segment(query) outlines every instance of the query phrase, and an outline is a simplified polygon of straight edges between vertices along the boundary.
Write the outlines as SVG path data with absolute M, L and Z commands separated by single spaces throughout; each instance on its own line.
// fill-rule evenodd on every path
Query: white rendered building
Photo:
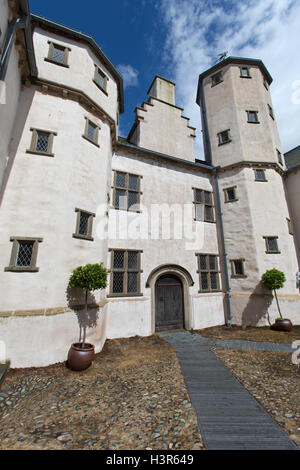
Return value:
M 177 328 L 198 329 L 221 324 L 264 325 L 278 315 L 272 294 L 261 287 L 260 278 L 265 271 L 274 267 L 283 271 L 288 279 L 278 294 L 283 314 L 296 324 L 300 323 L 299 295 L 295 280 L 299 264 L 299 220 L 295 195 L 300 171 L 286 171 L 269 89 L 272 79 L 261 60 L 230 57 L 200 75 L 197 98 L 201 111 L 206 161 L 195 160 L 193 145 L 195 130 L 175 102 L 175 84 L 156 75 L 148 91 L 148 100 L 135 110 L 136 119 L 127 139 L 118 137 L 118 115 L 123 112 L 123 78 L 91 37 L 29 13 L 27 2 L 2 0 L 0 15 L 1 80 L 6 92 L 5 104 L 0 104 L 0 201 L 0 340 L 5 342 L 12 367 L 42 366 L 65 360 L 69 346 L 78 336 L 78 319 L 82 318 L 83 294 L 68 287 L 68 280 L 73 269 L 84 264 L 103 262 L 109 271 L 108 291 L 95 293 L 89 297 L 88 339 L 100 352 L 107 338 L 151 335 L 156 331 Z

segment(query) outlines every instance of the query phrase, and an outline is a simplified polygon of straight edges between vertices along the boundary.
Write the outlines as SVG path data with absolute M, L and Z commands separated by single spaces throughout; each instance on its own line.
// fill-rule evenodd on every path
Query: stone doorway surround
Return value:
M 151 330 L 153 335 L 155 332 L 155 306 L 156 302 L 155 289 L 156 283 L 159 278 L 164 275 L 173 275 L 178 277 L 182 281 L 183 295 L 184 321 L 184 326 L 186 330 L 190 330 L 192 327 L 192 315 L 191 302 L 189 288 L 195 284 L 190 273 L 184 268 L 179 265 L 171 264 L 165 264 L 159 266 L 152 271 L 149 276 L 146 283 L 146 288 L 151 288 Z

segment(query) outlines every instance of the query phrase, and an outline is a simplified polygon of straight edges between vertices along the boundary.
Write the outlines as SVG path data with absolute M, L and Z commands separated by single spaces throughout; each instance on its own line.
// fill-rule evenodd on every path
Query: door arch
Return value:
M 157 279 L 155 286 L 155 332 L 163 331 L 175 329 L 184 329 L 184 312 L 183 289 L 182 283 L 179 277 L 173 274 L 164 274 Z

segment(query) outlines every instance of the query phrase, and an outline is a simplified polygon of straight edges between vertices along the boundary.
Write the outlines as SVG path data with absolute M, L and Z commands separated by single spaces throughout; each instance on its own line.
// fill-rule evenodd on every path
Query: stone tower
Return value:
M 219 223 L 220 240 L 224 239 L 224 263 L 227 267 L 232 323 L 259 325 L 266 324 L 268 311 L 272 321 L 278 314 L 275 303 L 269 291 L 262 287 L 260 280 L 263 273 L 268 269 L 276 268 L 284 272 L 287 280 L 284 287 L 279 293 L 283 314 L 296 320 L 299 296 L 295 284 L 295 275 L 298 268 L 294 241 L 289 224 L 289 214 L 283 182 L 285 167 L 284 160 L 269 88 L 272 82 L 272 78 L 261 60 L 230 57 L 199 75 L 197 102 L 201 108 L 204 144 L 206 160 L 216 167 L 215 172 L 218 183 L 217 187 L 220 200 L 220 210 L 222 214 L 223 231 Z

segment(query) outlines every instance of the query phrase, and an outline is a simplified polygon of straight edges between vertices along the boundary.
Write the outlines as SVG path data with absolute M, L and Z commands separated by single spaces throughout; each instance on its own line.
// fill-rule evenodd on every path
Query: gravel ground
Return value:
M 300 325 L 294 326 L 292 332 L 283 332 L 272 330 L 268 327 L 248 327 L 245 329 L 239 326 L 233 324 L 231 328 L 229 328 L 224 325 L 204 329 L 200 330 L 194 330 L 194 333 L 198 333 L 204 337 L 208 338 L 223 339 L 227 340 L 234 339 L 238 339 L 252 341 L 262 341 L 260 342 L 268 341 L 278 343 L 285 343 L 290 344 L 295 341 L 300 340 Z
M 215 348 L 213 350 L 235 376 L 245 387 L 275 419 L 283 428 L 294 442 L 300 447 L 300 365 L 294 365 L 291 360 L 291 354 L 287 353 L 264 352 L 258 351 L 232 350 Z
M 103 350 L 88 370 L 80 373 L 70 371 L 62 363 L 45 368 L 10 370 L 0 391 L 0 449 L 142 449 L 156 450 L 165 449 L 198 450 L 203 448 L 203 442 L 200 435 L 195 414 L 190 401 L 175 351 L 170 345 L 157 335 L 146 338 L 135 338 L 107 341 Z

